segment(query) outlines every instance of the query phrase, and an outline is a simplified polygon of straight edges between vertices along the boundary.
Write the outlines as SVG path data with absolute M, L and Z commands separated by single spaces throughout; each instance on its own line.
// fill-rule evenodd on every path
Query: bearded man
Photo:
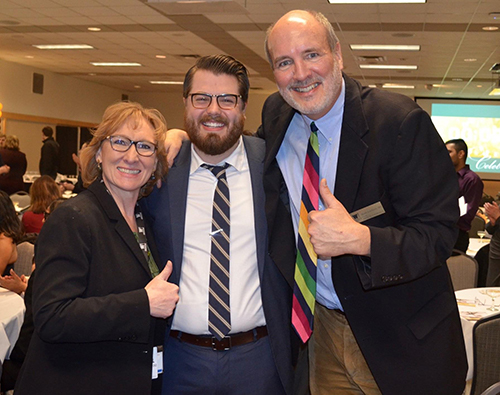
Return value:
M 249 89 L 248 75 L 245 66 L 230 56 L 215 55 L 200 58 L 186 74 L 184 82 L 185 128 L 191 140 L 184 143 L 162 187 L 152 193 L 144 204 L 152 221 L 162 260 L 172 259 L 174 267 L 171 279 L 179 285 L 180 298 L 165 340 L 163 394 L 292 394 L 291 329 L 290 322 L 291 290 L 267 252 L 267 229 L 262 175 L 265 144 L 262 139 L 242 135 Z

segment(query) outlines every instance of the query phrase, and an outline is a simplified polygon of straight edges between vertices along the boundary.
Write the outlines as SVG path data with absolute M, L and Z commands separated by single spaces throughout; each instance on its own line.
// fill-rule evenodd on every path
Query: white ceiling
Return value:
M 483 31 L 484 26 L 500 26 L 500 19 L 494 19 L 489 13 L 500 12 L 500 0 L 429 0 L 424 4 L 407 4 L 329 5 L 326 0 L 245 0 L 224 1 L 201 4 L 181 4 L 169 0 L 34 0 L 0 0 L 0 59 L 31 66 L 118 88 L 124 91 L 158 92 L 172 90 L 180 87 L 151 85 L 150 80 L 166 79 L 180 81 L 194 60 L 186 55 L 230 54 L 245 63 L 250 70 L 252 87 L 269 93 L 276 89 L 265 57 L 263 43 L 267 27 L 287 11 L 299 8 L 308 8 L 323 12 L 332 23 L 341 41 L 346 73 L 366 84 L 400 83 L 416 87 L 398 92 L 411 96 L 458 98 L 492 98 L 487 95 L 500 75 L 488 71 L 494 63 L 500 63 L 500 31 Z M 351 51 L 348 44 L 420 44 L 420 52 L 370 51 Z M 418 69 L 413 71 L 376 70 L 360 69 L 358 65 L 371 62 L 361 56 L 379 56 L 382 64 L 418 65 Z M 38 44 L 77 44 L 92 44 L 94 50 L 39 50 L 31 45 Z M 105 68 L 92 66 L 89 62 L 139 62 L 143 67 L 125 68 Z M 87 31 L 89 26 L 102 28 L 100 32 Z M 159 60 L 156 55 L 165 55 Z

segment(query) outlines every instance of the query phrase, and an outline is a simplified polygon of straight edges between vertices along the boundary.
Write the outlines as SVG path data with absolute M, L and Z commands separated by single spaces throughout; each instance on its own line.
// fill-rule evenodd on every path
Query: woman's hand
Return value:
M 18 276 L 12 268 L 10 271 L 10 275 L 0 276 L 0 286 L 18 294 L 25 292 L 27 287 L 27 280 L 24 275 Z
M 491 224 L 494 226 L 500 216 L 500 209 L 497 203 L 495 202 L 491 202 L 493 203 L 485 203 L 484 206 L 486 214 L 490 220 Z
M 166 318 L 172 315 L 179 298 L 178 293 L 179 289 L 178 286 L 167 281 L 172 271 L 172 262 L 168 261 L 162 272 L 148 283 L 145 288 L 149 299 L 150 311 L 151 316 L 159 318 Z

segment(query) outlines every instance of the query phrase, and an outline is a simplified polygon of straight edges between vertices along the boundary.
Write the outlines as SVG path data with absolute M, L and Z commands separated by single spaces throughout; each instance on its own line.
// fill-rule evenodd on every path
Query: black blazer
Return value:
M 467 367 L 463 337 L 455 298 L 445 260 L 449 255 L 456 239 L 455 225 L 458 218 L 458 187 L 456 175 L 445 147 L 427 114 L 410 99 L 400 95 L 363 87 L 357 82 L 344 75 L 346 91 L 337 174 L 334 194 L 350 213 L 377 202 L 382 203 L 386 213 L 365 222 L 371 232 L 371 258 L 348 255 L 332 258 L 332 278 L 350 325 L 375 379 L 384 395 L 461 394 L 464 387 Z M 295 245 L 286 187 L 275 157 L 295 111 L 276 93 L 269 97 L 264 106 L 260 136 L 266 139 L 265 179 L 266 205 L 270 236 L 269 252 L 291 285 L 293 281 Z
M 144 256 L 135 238 L 112 197 L 106 190 L 103 183 L 96 181 L 84 192 L 64 203 L 52 214 L 39 235 L 35 253 L 37 270 L 33 294 L 33 308 L 35 331 L 15 390 L 16 394 L 134 394 L 149 394 L 152 390 L 152 348 L 163 343 L 165 320 L 150 317 L 148 298 L 144 287 L 151 279 L 151 274 Z M 158 259 L 151 232 L 147 228 L 148 242 L 160 270 L 164 265 Z M 160 379 L 154 381 L 155 388 L 162 383 Z
M 292 394 L 292 378 L 291 343 L 291 311 L 292 291 L 288 286 L 285 279 L 267 253 L 267 227 L 264 209 L 265 201 L 262 180 L 262 174 L 265 145 L 263 141 L 254 137 L 243 136 L 244 143 L 250 169 L 255 217 L 248 219 L 254 221 L 256 237 L 257 253 L 263 308 L 273 355 L 280 378 L 287 394 Z M 191 157 L 191 143 L 185 141 L 169 173 L 166 181 L 160 189 L 156 189 L 142 204 L 146 206 L 148 217 L 152 222 L 160 254 L 162 260 L 172 259 L 173 263 L 172 281 L 178 284 L 181 272 L 184 237 L 190 237 L 185 232 L 185 219 Z

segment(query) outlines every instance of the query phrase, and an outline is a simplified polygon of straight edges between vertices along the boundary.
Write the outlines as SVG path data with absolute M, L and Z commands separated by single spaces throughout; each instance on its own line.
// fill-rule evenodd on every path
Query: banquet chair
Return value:
M 491 388 L 493 384 L 497 384 L 500 380 L 500 314 L 496 314 L 477 321 L 473 329 L 474 374 L 472 380 L 471 395 L 481 395 L 488 389 L 490 395 L 496 394 L 500 392 L 500 385 L 495 393 L 495 387 Z
M 14 270 L 18 276 L 24 275 L 29 276 L 31 275 L 33 258 L 34 254 L 34 245 L 31 243 L 26 241 L 17 245 L 18 257 L 14 264 Z
M 21 209 L 21 211 L 26 209 L 30 206 L 31 202 L 31 199 L 28 193 L 24 191 L 19 191 L 15 193 L 10 195 L 10 198 L 14 204 L 15 206 L 17 202 L 17 206 Z
M 484 219 L 477 215 L 473 218 L 473 219 L 471 223 L 471 227 L 468 233 L 470 238 L 477 238 L 479 237 L 477 233 L 479 231 L 484 231 L 485 229 L 486 224 Z
M 483 395 L 496 395 L 500 394 L 500 382 L 497 382 L 480 394 Z
M 447 264 L 453 284 L 454 291 L 470 288 L 474 288 L 477 286 L 478 264 L 475 259 L 458 250 L 453 250 L 453 256 L 447 259 Z

